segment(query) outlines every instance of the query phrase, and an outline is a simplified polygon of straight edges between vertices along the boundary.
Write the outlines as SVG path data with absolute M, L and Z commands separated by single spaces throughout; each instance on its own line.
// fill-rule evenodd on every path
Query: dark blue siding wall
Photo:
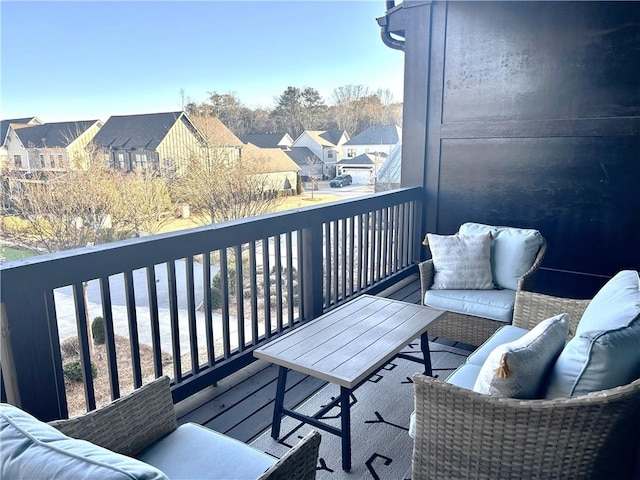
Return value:
M 406 10 L 423 11 L 422 18 L 431 17 L 429 43 L 412 37 L 412 22 L 407 22 L 406 34 L 405 106 L 412 101 L 414 80 L 424 74 L 424 67 L 414 68 L 410 57 L 417 47 L 430 59 L 424 181 L 428 203 L 424 221 L 424 230 L 451 234 L 465 221 L 538 228 L 548 240 L 549 248 L 535 289 L 557 295 L 590 297 L 607 279 L 621 269 L 640 269 L 640 2 L 435 2 L 430 5 Z M 408 117 L 405 113 L 404 123 L 425 121 Z

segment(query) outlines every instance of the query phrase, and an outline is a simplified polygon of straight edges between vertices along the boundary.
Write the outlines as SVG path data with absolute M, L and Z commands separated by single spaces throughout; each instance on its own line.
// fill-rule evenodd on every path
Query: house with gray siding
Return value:
M 375 125 L 366 129 L 343 144 L 343 158 L 352 158 L 365 153 L 380 154 L 384 154 L 387 158 L 395 146 L 401 141 L 402 135 L 402 128 L 396 125 Z
M 30 173 L 37 172 L 62 172 L 75 168 L 81 168 L 86 158 L 86 148 L 89 143 L 103 125 L 100 120 L 61 122 L 39 124 L 23 124 L 11 123 L 8 127 L 5 140 L 8 159 L 8 172 L 14 172 Z

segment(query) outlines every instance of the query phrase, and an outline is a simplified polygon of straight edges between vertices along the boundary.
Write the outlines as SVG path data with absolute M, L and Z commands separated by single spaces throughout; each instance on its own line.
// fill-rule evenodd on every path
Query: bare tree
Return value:
M 5 177 L 3 183 L 8 207 L 16 216 L 15 222 L 3 224 L 5 236 L 17 243 L 41 251 L 53 252 L 113 241 L 156 231 L 162 223 L 161 215 L 171 207 L 167 188 L 163 181 L 144 172 L 126 174 L 110 169 L 100 153 L 89 149 L 81 158 L 75 158 L 71 161 L 84 167 L 69 170 L 59 175 L 50 176 L 45 179 L 33 179 Z M 87 283 L 83 281 L 83 292 L 87 306 Z M 91 321 L 86 311 L 87 328 L 91 333 Z M 90 341 L 90 347 L 93 352 L 93 345 Z
M 168 187 L 164 180 L 150 170 L 137 169 L 133 172 L 125 175 L 122 181 L 117 184 L 121 186 L 120 193 L 122 200 L 123 217 L 126 222 L 127 229 L 131 231 L 134 236 L 157 233 L 174 218 L 170 214 L 172 205 Z
M 264 165 L 267 160 L 258 156 L 241 156 L 242 143 L 216 118 L 206 112 L 202 115 L 194 115 L 190 117 L 202 136 L 203 147 L 192 151 L 180 169 L 181 173 L 171 186 L 172 195 L 177 202 L 190 204 L 193 220 L 201 225 L 254 216 L 273 211 L 281 200 L 277 193 L 279 188 L 264 171 Z

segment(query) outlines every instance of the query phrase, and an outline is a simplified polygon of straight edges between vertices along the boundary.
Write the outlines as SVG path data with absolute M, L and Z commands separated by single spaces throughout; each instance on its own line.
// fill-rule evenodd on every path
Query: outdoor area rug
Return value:
M 412 375 L 423 371 L 421 364 L 397 357 L 351 394 L 351 406 L 352 470 L 345 473 L 341 467 L 341 442 L 338 436 L 319 430 L 322 435 L 317 472 L 317 479 L 383 479 L 394 480 L 409 479 L 411 474 L 412 439 L 408 435 L 409 420 L 413 407 L 413 392 Z M 271 439 L 270 428 L 253 441 L 251 445 L 278 458 L 301 439 L 313 427 L 286 416 L 282 420 L 280 440 Z M 433 372 L 442 379 L 466 360 L 469 351 L 430 342 L 432 353 L 432 364 L 434 369 L 446 369 Z M 295 410 L 310 415 L 339 395 L 339 387 L 330 383 Z M 339 407 L 335 407 L 321 419 L 339 428 Z M 419 343 L 417 339 L 402 351 L 421 358 Z

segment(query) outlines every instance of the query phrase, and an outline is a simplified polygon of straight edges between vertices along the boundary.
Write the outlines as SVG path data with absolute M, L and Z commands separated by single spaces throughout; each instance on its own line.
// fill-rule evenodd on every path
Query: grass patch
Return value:
M 2 243 L 0 246 L 0 262 L 10 261 L 33 256 L 40 254 L 37 251 L 25 248 L 20 247 L 12 246 Z

